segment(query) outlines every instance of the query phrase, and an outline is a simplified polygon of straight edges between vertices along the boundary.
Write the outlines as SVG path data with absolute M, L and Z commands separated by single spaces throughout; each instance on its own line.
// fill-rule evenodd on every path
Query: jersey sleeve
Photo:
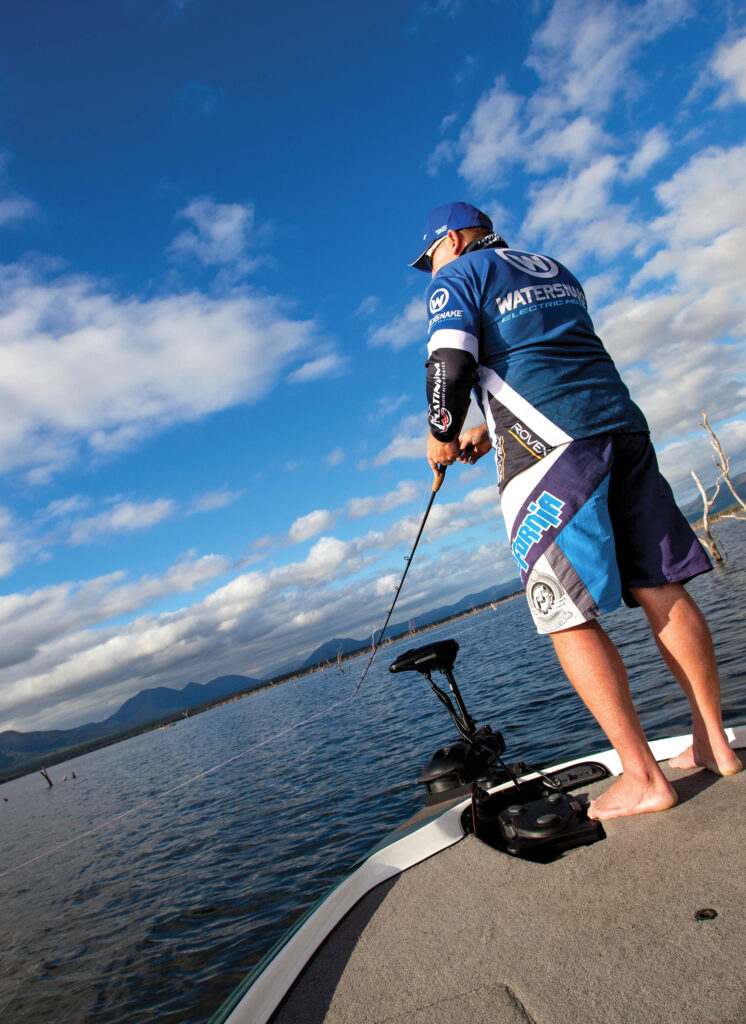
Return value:
M 462 278 L 445 275 L 442 270 L 432 282 L 427 293 L 428 327 L 428 352 L 426 386 L 429 426 L 434 437 L 445 442 L 454 440 L 460 432 L 469 404 L 471 390 L 477 379 L 479 309 L 469 287 Z

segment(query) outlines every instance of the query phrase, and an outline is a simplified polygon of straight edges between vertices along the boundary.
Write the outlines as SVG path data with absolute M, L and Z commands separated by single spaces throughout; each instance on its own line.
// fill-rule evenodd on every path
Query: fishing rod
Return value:
M 365 679 L 383 638 L 409 569 L 436 495 L 444 480 L 447 466 L 439 464 L 434 471 L 434 480 L 431 494 L 416 537 L 410 553 L 405 559 L 406 565 L 400 581 L 395 590 L 394 598 L 390 607 L 383 626 L 374 644 L 371 655 L 362 675 L 352 696 L 356 695 Z

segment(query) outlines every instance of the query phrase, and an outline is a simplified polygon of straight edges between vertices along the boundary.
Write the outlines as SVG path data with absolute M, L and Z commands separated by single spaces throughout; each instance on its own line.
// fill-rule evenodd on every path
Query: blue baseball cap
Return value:
M 429 273 L 431 269 L 430 259 L 427 254 L 431 247 L 445 236 L 448 230 L 458 230 L 471 227 L 482 227 L 490 231 L 494 231 L 491 219 L 485 214 L 472 205 L 464 202 L 455 202 L 438 207 L 431 212 L 428 219 L 425 233 L 423 237 L 423 246 L 419 255 L 409 266 Z

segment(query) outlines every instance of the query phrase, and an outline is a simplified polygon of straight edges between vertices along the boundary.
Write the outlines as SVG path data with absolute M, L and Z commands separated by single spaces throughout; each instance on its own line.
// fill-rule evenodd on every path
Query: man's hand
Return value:
M 491 450 L 491 444 L 486 423 L 470 429 L 460 436 L 458 442 L 460 450 L 457 459 L 463 463 L 472 465 Z
M 427 443 L 427 458 L 433 472 L 437 474 L 437 468 L 438 464 L 445 465 L 451 465 L 458 459 L 460 449 L 458 440 L 443 443 L 430 434 Z

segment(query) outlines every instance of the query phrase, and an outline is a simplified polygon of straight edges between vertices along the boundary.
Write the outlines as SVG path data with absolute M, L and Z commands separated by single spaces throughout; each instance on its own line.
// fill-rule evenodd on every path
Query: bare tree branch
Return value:
M 720 473 L 718 480 L 718 489 L 721 481 L 724 481 L 738 503 L 745 512 L 746 510 L 746 504 L 737 493 L 731 480 L 729 475 L 730 467 L 730 462 L 729 458 L 724 451 L 716 435 L 707 422 L 707 417 L 706 412 L 703 408 L 702 412 L 703 422 L 698 424 L 710 434 L 711 444 L 717 454 L 713 454 L 713 460 Z M 732 517 L 739 518 L 737 515 Z
M 710 510 L 719 490 L 720 482 L 719 479 L 712 498 L 708 499 L 705 489 L 694 471 L 692 469 L 691 474 L 699 490 L 702 497 L 704 509 L 703 514 L 702 525 L 708 550 L 716 562 L 721 563 L 723 559 L 717 539 L 713 536 L 709 522 L 709 516 Z

